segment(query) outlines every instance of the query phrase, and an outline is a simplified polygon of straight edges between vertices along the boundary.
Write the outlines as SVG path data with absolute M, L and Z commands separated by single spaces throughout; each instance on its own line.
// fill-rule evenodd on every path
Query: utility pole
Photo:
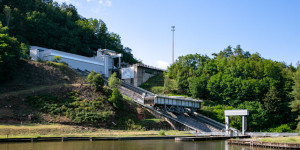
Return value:
M 173 33 L 172 48 L 172 65 L 174 62 L 174 36 L 175 26 L 171 26 L 172 30 L 171 30 Z

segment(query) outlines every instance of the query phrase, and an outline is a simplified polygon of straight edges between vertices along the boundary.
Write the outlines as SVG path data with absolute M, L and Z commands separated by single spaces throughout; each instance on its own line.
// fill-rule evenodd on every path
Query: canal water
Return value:
M 217 141 L 205 141 L 189 142 L 185 141 L 165 140 L 135 140 L 129 141 L 77 141 L 55 142 L 44 142 L 22 143 L 0 143 L 0 150 L 253 150 L 251 149 L 260 150 L 273 150 L 268 148 L 266 149 L 256 147 L 252 148 L 249 146 L 227 145 L 225 140 Z

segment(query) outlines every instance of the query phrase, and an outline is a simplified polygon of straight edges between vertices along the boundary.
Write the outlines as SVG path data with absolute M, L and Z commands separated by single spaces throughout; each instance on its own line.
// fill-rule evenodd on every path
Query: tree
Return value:
M 91 18 L 85 18 L 78 14 L 76 7 L 70 4 L 63 3 L 60 5 L 52 0 L 2 0 L 0 3 L 0 19 L 5 25 L 9 27 L 9 35 L 12 36 L 17 37 L 20 42 L 63 51 L 76 54 L 90 57 L 94 56 L 99 48 L 103 48 L 110 49 L 123 54 L 123 61 L 132 64 L 138 62 L 131 53 L 126 52 L 121 42 L 121 37 L 115 33 L 109 32 L 107 27 L 103 21 Z
M 1 21 L 0 24 L 0 82 L 2 82 L 8 79 L 12 79 L 11 78 L 14 72 L 18 66 L 20 56 L 20 47 L 19 43 L 16 38 L 10 37 L 7 32 L 8 28 L 2 26 Z
M 248 109 L 249 113 L 249 116 L 247 116 L 248 127 L 250 130 L 251 131 L 260 131 L 260 130 L 268 128 L 268 126 L 270 127 L 270 125 L 266 126 L 269 122 L 268 118 L 266 117 L 267 113 L 263 106 L 260 102 L 256 102 L 252 101 L 252 102 L 247 101 L 243 103 L 237 106 L 239 107 L 236 108 L 241 109 Z M 237 125 L 238 123 L 240 127 L 241 125 L 241 118 L 240 116 L 236 123 Z
M 294 84 L 292 94 L 294 97 L 294 102 L 293 100 L 290 104 L 291 109 L 292 107 L 292 111 L 297 113 L 298 117 L 296 120 L 299 121 L 300 119 L 300 114 L 299 116 L 300 110 L 300 65 L 299 65 L 296 72 L 294 76 L 295 86 Z M 300 122 L 298 122 L 297 129 L 299 133 L 300 130 Z
M 278 92 L 275 87 L 272 86 L 269 90 L 268 93 L 266 93 L 265 97 L 263 99 L 264 105 L 267 111 L 271 113 L 278 112 L 280 106 L 281 100 L 278 96 L 279 93 Z
M 119 88 L 117 87 L 121 84 L 121 80 L 117 78 L 117 74 L 115 73 L 114 73 L 109 77 L 108 82 L 108 86 L 112 88 L 112 89 L 117 88 Z
M 207 99 L 208 98 L 207 83 L 207 77 L 203 74 L 199 77 L 194 77 L 190 79 L 189 86 L 189 90 L 192 95 L 192 97 L 197 98 L 203 99 Z
M 11 8 L 9 6 L 5 5 L 4 8 L 4 13 L 6 17 L 6 26 L 9 27 L 10 19 L 11 21 L 12 17 Z

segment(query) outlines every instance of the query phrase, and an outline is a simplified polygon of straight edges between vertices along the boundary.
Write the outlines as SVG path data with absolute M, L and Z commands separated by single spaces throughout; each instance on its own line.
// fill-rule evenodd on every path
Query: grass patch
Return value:
M 265 142 L 280 143 L 295 143 L 300 144 L 300 136 L 295 136 L 297 137 L 282 137 L 268 138 L 264 138 L 258 139 L 258 141 Z
M 159 131 L 152 131 L 154 130 L 149 131 L 127 130 L 113 130 L 94 128 L 90 128 L 78 126 L 65 125 L 55 124 L 51 124 L 47 125 L 43 124 L 36 124 L 14 125 L 7 125 L 1 124 L 0 127 L 0 138 L 7 138 L 7 134 L 9 139 L 10 138 L 24 138 L 57 137 L 123 137 L 146 136 L 159 136 Z M 164 131 L 165 135 L 187 136 L 192 135 L 189 131 L 183 131 L 171 130 L 169 131 Z

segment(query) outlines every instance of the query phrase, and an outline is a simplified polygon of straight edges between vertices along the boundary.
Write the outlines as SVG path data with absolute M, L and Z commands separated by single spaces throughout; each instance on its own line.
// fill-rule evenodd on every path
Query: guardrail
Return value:
M 298 136 L 298 133 L 288 133 L 284 132 L 284 133 L 268 132 L 246 132 L 245 134 L 250 136 L 265 137 L 271 137 L 286 136 Z
M 197 132 L 197 133 L 194 131 L 190 131 L 190 133 L 195 135 L 196 136 L 226 136 L 228 135 L 224 132 L 200 132 L 202 133 Z

